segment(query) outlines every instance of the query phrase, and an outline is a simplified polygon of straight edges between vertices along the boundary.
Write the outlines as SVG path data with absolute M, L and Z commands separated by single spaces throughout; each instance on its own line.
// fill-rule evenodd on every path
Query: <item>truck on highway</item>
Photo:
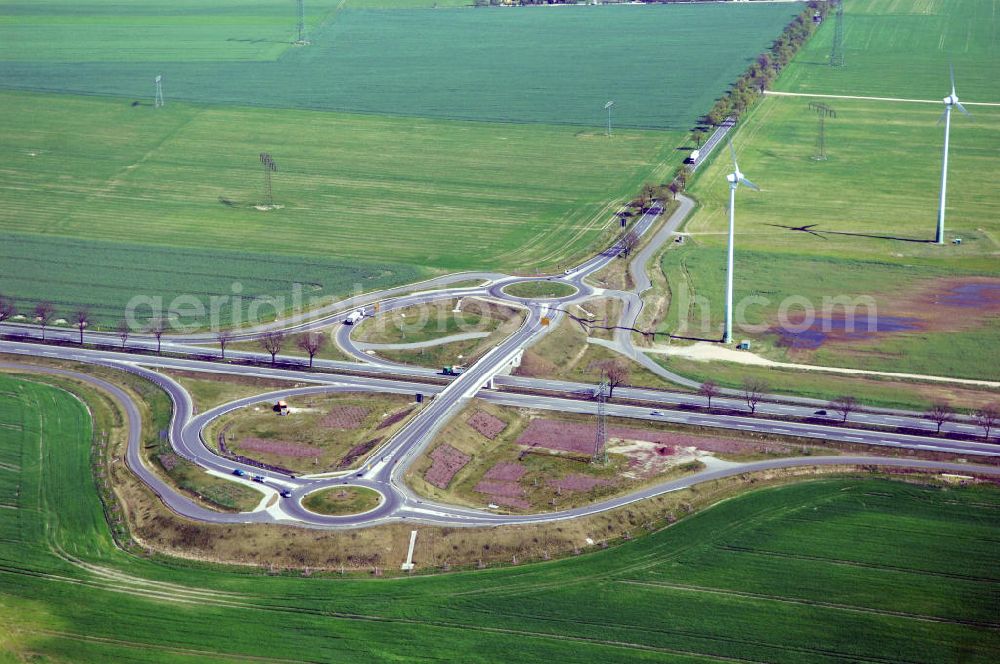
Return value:
M 347 316 L 343 322 L 348 325 L 353 325 L 357 323 L 363 319 L 366 315 L 364 309 L 358 309 L 353 311 Z
M 697 164 L 700 157 L 700 149 L 695 149 L 690 153 L 687 161 L 691 164 Z
M 466 371 L 466 367 L 462 365 L 451 365 L 443 367 L 442 372 L 444 375 L 451 376 L 456 376 L 460 375 Z

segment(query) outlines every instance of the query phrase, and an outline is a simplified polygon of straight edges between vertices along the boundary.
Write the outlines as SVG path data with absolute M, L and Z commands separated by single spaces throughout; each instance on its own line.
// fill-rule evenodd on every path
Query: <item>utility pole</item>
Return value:
M 819 122 L 817 144 L 818 152 L 814 159 L 819 160 L 826 160 L 825 145 L 825 122 L 826 118 L 836 118 L 836 111 L 829 106 L 825 104 L 817 102 L 809 102 L 808 108 L 817 113 Z
M 155 82 L 155 89 L 154 108 L 159 108 L 164 106 L 164 102 L 162 90 L 162 75 L 157 75 L 154 80 Z
M 598 387 L 596 396 L 597 400 L 597 428 L 595 446 L 592 459 L 592 463 L 597 464 L 606 464 L 608 459 L 606 447 L 607 441 L 606 410 L 606 405 L 607 391 L 609 387 L 608 379 L 604 378 Z

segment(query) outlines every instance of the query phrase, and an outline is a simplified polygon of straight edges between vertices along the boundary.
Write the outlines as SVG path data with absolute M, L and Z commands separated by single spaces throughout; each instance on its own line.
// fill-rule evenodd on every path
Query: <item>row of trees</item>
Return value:
M 761 54 L 740 77 L 727 94 L 720 98 L 705 117 L 706 121 L 712 125 L 717 125 L 730 116 L 738 117 L 746 111 L 769 86 L 814 32 L 817 27 L 812 18 L 818 11 L 822 17 L 826 15 L 827 3 L 814 0 L 809 2 L 800 14 L 787 26 L 768 51 Z
M 989 440 L 991 434 L 1000 422 L 1000 405 L 990 404 L 976 409 L 972 414 L 973 423 L 984 430 L 984 439 Z M 946 402 L 935 402 L 923 413 L 923 417 L 936 424 L 936 433 L 940 434 L 941 430 L 945 424 L 955 421 L 955 410 Z M 742 395 L 751 414 L 754 414 L 759 403 L 767 391 L 767 385 L 761 379 L 747 379 L 744 383 Z M 831 400 L 826 407 L 841 417 L 841 423 L 846 423 L 852 413 L 860 410 L 861 405 L 855 397 L 844 395 Z M 721 390 L 715 382 L 709 380 L 701 384 L 698 391 L 699 395 L 706 398 L 708 408 L 712 409 L 712 400 L 721 394 Z
M 315 331 L 300 335 L 295 341 L 296 347 L 308 354 L 310 369 L 313 365 L 315 356 L 326 346 L 326 336 Z M 41 339 L 45 340 L 45 331 L 57 318 L 57 310 L 54 304 L 48 301 L 36 303 L 30 314 L 41 329 Z M 258 339 L 261 349 L 270 354 L 272 364 L 276 363 L 276 355 L 281 352 L 286 342 L 286 336 L 282 331 L 267 332 Z M 79 332 L 79 344 L 84 344 L 84 332 L 91 322 L 90 310 L 86 307 L 78 307 L 71 315 L 70 320 Z M 157 354 L 162 352 L 162 337 L 167 329 L 166 321 L 161 318 L 153 318 L 141 332 L 155 337 L 157 344 Z M 0 324 L 18 315 L 18 310 L 12 298 L 0 295 Z M 115 329 L 123 350 L 134 329 L 123 317 L 117 324 Z M 216 334 L 223 360 L 227 346 L 234 340 L 233 332 L 223 330 Z
M 316 332 L 308 332 L 298 336 L 295 342 L 296 347 L 306 353 L 309 358 L 309 367 L 313 367 L 314 357 L 326 346 L 326 335 Z M 276 363 L 276 356 L 284 347 L 288 339 L 285 333 L 281 331 L 272 331 L 263 334 L 257 340 L 261 348 L 270 355 L 272 364 Z M 225 353 L 225 348 L 231 337 L 228 332 L 219 332 L 218 337 L 223 358 Z

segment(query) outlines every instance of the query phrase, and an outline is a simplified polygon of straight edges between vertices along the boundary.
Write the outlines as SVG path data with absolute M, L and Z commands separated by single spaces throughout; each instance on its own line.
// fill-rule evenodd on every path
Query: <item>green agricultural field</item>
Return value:
M 677 161 L 672 146 L 678 134 L 637 130 L 619 131 L 611 142 L 598 133 L 553 126 L 470 123 L 266 109 L 208 108 L 175 103 L 163 114 L 112 100 L 0 93 L 0 111 L 6 119 L 0 149 L 12 155 L 9 173 L 0 183 L 0 229 L 13 234 L 0 250 L 0 291 L 31 302 L 45 297 L 67 305 L 88 302 L 111 323 L 133 296 L 162 296 L 167 304 L 178 294 L 191 294 L 208 309 L 210 296 L 243 296 L 244 311 L 255 297 L 277 294 L 291 307 L 292 283 L 302 283 L 304 300 L 416 281 L 435 270 L 548 268 L 563 255 L 582 253 L 601 239 L 614 206 L 630 196 L 657 166 Z M 264 211 L 253 206 L 264 201 L 258 152 L 267 149 L 280 167 L 272 179 L 275 202 L 285 207 Z M 557 178 L 533 176 L 536 172 L 560 174 Z
M 464 9 L 353 9 L 349 0 L 342 11 L 334 13 L 335 0 L 317 3 L 310 14 L 328 17 L 309 32 L 311 46 L 293 47 L 294 4 L 285 0 L 257 3 L 255 12 L 227 2 L 204 17 L 190 10 L 175 11 L 168 0 L 149 3 L 136 20 L 155 27 L 170 19 L 171 30 L 128 30 L 111 3 L 98 3 L 95 14 L 77 13 L 75 3 L 18 7 L 16 12 L 0 10 L 0 42 L 14 43 L 0 73 L 0 88 L 113 96 L 152 102 L 153 76 L 163 74 L 167 100 L 259 106 L 288 107 L 499 122 L 567 124 L 601 128 L 605 122 L 604 102 L 615 99 L 615 126 L 687 130 L 746 66 L 746 61 L 763 50 L 800 9 L 789 4 L 526 8 L 515 10 Z M 106 36 L 98 51 L 82 36 L 82 58 L 74 57 L 72 27 L 87 35 L 111 28 L 120 38 Z M 42 48 L 42 57 L 34 57 L 34 44 L 61 41 L 65 46 Z M 188 50 L 184 27 L 189 25 L 195 46 Z M 265 29 L 253 29 L 261 21 L 269 22 Z
M 162 298 L 165 315 L 207 325 L 212 299 L 241 294 L 243 302 L 220 302 L 220 325 L 244 324 L 258 306 L 263 321 L 294 309 L 293 283 L 303 283 L 306 308 L 337 295 L 411 282 L 434 273 L 476 269 L 520 271 L 552 270 L 603 245 L 612 211 L 648 180 L 663 179 L 683 156 L 676 148 L 697 118 L 796 12 L 790 5 L 523 8 L 514 10 L 443 8 L 423 0 L 326 0 L 307 3 L 309 46 L 296 45 L 294 3 L 281 0 L 120 4 L 106 0 L 0 4 L 0 103 L 0 151 L 7 155 L 0 180 L 0 230 L 9 240 L 0 251 L 0 290 L 28 309 L 43 298 L 55 301 L 63 317 L 81 304 L 92 308 L 96 324 L 112 325 L 132 298 Z M 275 209 L 256 209 L 265 199 L 258 155 L 266 150 L 279 165 L 273 181 Z M 153 78 L 162 74 L 167 106 L 152 109 Z M 615 99 L 613 140 L 604 136 L 604 102 Z M 692 60 L 691 43 L 706 47 Z
M 826 124 L 826 161 L 815 161 L 818 121 L 806 98 L 766 97 L 744 119 L 734 139 L 742 170 L 764 190 L 760 194 L 742 188 L 737 195 L 736 301 L 751 297 L 744 321 L 751 326 L 736 334 L 763 342 L 764 351 L 777 359 L 820 364 L 996 380 L 1000 375 L 992 363 L 983 362 L 982 350 L 1000 343 L 996 254 L 1000 240 L 1000 204 L 994 183 L 1000 179 L 1000 108 L 974 107 L 975 123 L 956 113 L 952 125 L 947 218 L 947 239 L 962 238 L 962 245 L 934 245 L 943 129 L 936 122 L 944 106 L 844 99 L 825 100 L 838 114 Z M 724 154 L 700 172 L 692 191 L 703 205 L 686 226 L 691 241 L 666 253 L 663 262 L 674 300 L 662 329 L 697 338 L 720 338 L 722 328 L 728 193 L 725 177 L 732 165 Z M 788 298 L 804 298 L 820 313 L 824 298 L 872 298 L 888 327 L 904 326 L 872 339 L 792 349 L 771 328 L 778 324 L 783 302 L 793 315 L 802 313 L 802 303 Z M 942 23 L 969 25 L 967 53 L 978 54 L 996 51 L 994 32 L 974 19 L 984 2 L 944 3 L 917 3 L 932 13 L 918 16 L 872 13 L 865 21 L 894 31 L 900 59 L 913 53 L 913 40 Z M 803 52 L 777 85 L 780 89 L 849 94 L 873 94 L 871 87 L 856 90 L 852 79 L 837 80 L 837 72 L 815 63 L 817 44 Z M 923 68 L 936 58 L 944 63 L 942 97 L 947 91 L 947 57 L 919 52 L 910 65 L 886 66 L 886 80 L 918 79 Z M 875 40 L 880 45 L 850 61 L 844 71 L 860 69 L 876 79 L 875 62 L 887 43 Z M 962 306 L 943 305 L 955 288 L 973 288 L 960 280 L 979 281 L 980 295 Z M 993 60 L 970 58 L 966 64 L 973 95 L 977 78 L 992 76 Z M 866 43 L 855 43 L 859 33 L 850 29 L 845 43 L 861 50 Z M 817 37 L 829 38 L 833 21 L 828 21 Z M 891 93 L 915 97 L 918 91 L 897 89 Z M 901 4 L 876 2 L 875 7 Z M 945 18 L 932 12 L 949 11 Z
M 832 16 L 785 71 L 776 86 L 777 90 L 804 93 L 842 94 L 915 99 L 939 100 L 948 94 L 950 86 L 948 70 L 949 61 L 955 65 L 959 97 L 970 102 L 1000 102 L 996 73 L 1000 68 L 1000 53 L 996 41 L 1000 20 L 994 0 L 845 0 L 845 67 L 839 68 L 824 66 L 828 61 L 834 32 Z
M 89 473 L 90 426 L 84 404 L 54 388 L 0 375 L 0 394 L 11 407 L 0 410 L 0 603 L 0 658 L 16 661 L 32 658 L 74 662 L 223 661 L 253 657 L 273 661 L 400 661 L 417 657 L 502 662 L 518 661 L 685 662 L 715 657 L 777 662 L 892 661 L 992 661 L 1000 645 L 996 612 L 1000 555 L 1000 494 L 991 486 L 942 488 L 872 479 L 821 480 L 755 491 L 686 518 L 669 528 L 613 548 L 557 562 L 387 581 L 290 576 L 126 554 L 112 544 Z M 425 555 L 418 537 L 416 561 Z

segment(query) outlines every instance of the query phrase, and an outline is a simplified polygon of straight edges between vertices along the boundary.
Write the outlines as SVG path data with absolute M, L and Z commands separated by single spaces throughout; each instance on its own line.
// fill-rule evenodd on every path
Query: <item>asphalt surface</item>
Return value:
M 430 384 L 416 381 L 439 379 L 432 370 L 404 366 L 371 357 L 351 337 L 353 326 L 341 325 L 335 342 L 358 362 L 317 361 L 315 372 L 204 361 L 197 356 L 212 353 L 191 344 L 214 342 L 212 335 L 171 336 L 163 339 L 162 348 L 183 357 L 164 357 L 122 353 L 113 334 L 86 331 L 85 339 L 106 349 L 0 341 L 0 351 L 99 364 L 135 373 L 163 387 L 174 404 L 168 441 L 177 453 L 219 476 L 257 488 L 265 497 L 253 512 L 236 514 L 211 511 L 178 492 L 140 459 L 141 429 L 137 407 L 125 391 L 105 381 L 73 371 L 19 366 L 23 370 L 71 375 L 109 393 L 124 408 L 129 421 L 128 465 L 173 511 L 193 519 L 217 522 L 282 522 L 322 528 L 353 528 L 403 519 L 452 526 L 475 526 L 552 521 L 592 514 L 713 479 L 762 470 L 800 466 L 847 465 L 900 466 L 996 476 L 1000 467 L 967 463 L 953 463 L 868 456 L 802 457 L 736 463 L 673 480 L 572 510 L 532 515 L 513 515 L 431 502 L 412 494 L 401 477 L 447 422 L 475 396 L 506 405 L 580 413 L 594 412 L 594 402 L 537 394 L 541 391 L 580 393 L 594 390 L 591 385 L 505 376 L 520 353 L 558 325 L 565 308 L 597 295 L 617 298 L 623 303 L 622 328 L 634 327 L 643 307 L 640 294 L 651 286 L 645 267 L 693 207 L 691 200 L 680 196 L 680 207 L 651 235 L 662 209 L 655 205 L 631 227 L 644 239 L 644 246 L 632 255 L 629 270 L 636 287 L 632 292 L 600 291 L 585 280 L 618 258 L 620 247 L 614 246 L 561 275 L 525 278 L 487 273 L 465 273 L 338 302 L 306 315 L 241 332 L 235 339 L 252 340 L 271 328 L 295 332 L 330 326 L 358 306 L 379 302 L 381 312 L 458 297 L 488 297 L 526 310 L 523 325 L 455 379 Z M 204 443 L 202 430 L 214 419 L 243 406 L 308 394 L 346 391 L 421 393 L 433 397 L 357 471 L 295 477 L 220 458 Z M 608 404 L 609 415 L 879 446 L 953 453 L 973 458 L 996 453 L 997 446 L 905 432 L 873 430 L 815 420 L 815 401 L 760 402 L 755 418 L 734 412 L 746 407 L 734 396 L 715 398 L 713 405 L 722 413 L 694 410 L 704 399 L 691 394 L 618 387 L 616 395 L 651 405 Z M 153 369 L 178 369 L 292 380 L 316 385 L 282 390 L 229 403 L 204 413 L 194 414 L 191 396 L 176 382 Z M 319 515 L 303 508 L 302 498 L 313 491 L 347 484 L 365 486 L 383 494 L 381 505 L 367 514 L 337 517 Z M 507 296 L 503 288 L 514 283 L 540 280 L 559 281 L 576 288 L 570 296 L 543 301 Z M 930 423 L 911 412 L 884 410 L 853 414 L 852 422 L 872 426 L 926 430 Z M 614 336 L 613 349 L 685 386 L 698 384 L 669 373 L 634 347 L 630 330 L 620 329 Z M 48 339 L 79 340 L 78 331 L 49 328 Z M 157 341 L 149 336 L 136 335 L 129 346 L 156 349 Z M 439 288 L 473 278 L 487 282 L 479 288 Z M 7 324 L 2 327 L 31 337 L 39 334 L 35 327 Z M 970 433 L 971 423 L 955 422 L 947 432 Z M 260 359 L 260 354 L 229 352 L 226 357 Z M 532 391 L 528 394 L 491 389 L 493 385 Z M 363 372 L 364 376 L 322 371 Z M 254 474 L 265 481 L 249 481 Z M 291 497 L 278 496 L 286 488 Z M 247 477 L 232 474 L 239 468 Z

